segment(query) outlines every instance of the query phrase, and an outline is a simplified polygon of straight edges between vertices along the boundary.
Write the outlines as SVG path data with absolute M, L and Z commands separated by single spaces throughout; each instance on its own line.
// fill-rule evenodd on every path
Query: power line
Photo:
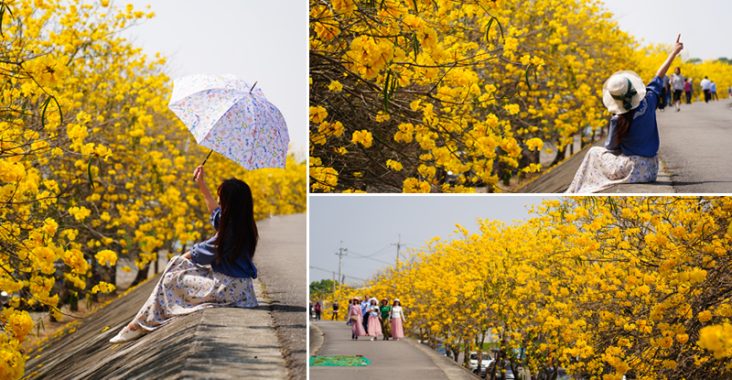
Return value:
M 320 271 L 331 274 L 336 273 L 333 270 L 316 266 L 311 265 L 310 268 L 311 269 L 319 270 Z M 345 274 L 343 274 L 343 277 L 365 282 L 369 280 L 365 279 Z

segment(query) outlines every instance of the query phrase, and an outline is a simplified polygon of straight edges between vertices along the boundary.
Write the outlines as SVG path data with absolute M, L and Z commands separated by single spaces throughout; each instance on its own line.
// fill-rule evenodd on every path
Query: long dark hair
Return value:
M 616 126 L 614 139 L 619 144 L 622 140 L 628 133 L 632 123 L 634 115 L 634 110 L 625 113 L 617 116 Z
M 217 192 L 220 200 L 221 212 L 216 240 L 217 248 L 215 260 L 218 264 L 223 260 L 232 263 L 242 255 L 246 255 L 249 259 L 253 258 L 258 240 L 258 232 L 253 211 L 253 200 L 250 187 L 243 181 L 233 178 L 224 181 L 218 188 Z

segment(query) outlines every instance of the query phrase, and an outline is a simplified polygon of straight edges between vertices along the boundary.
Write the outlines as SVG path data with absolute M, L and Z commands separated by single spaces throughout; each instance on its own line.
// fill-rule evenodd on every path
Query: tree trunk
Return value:
M 137 285 L 148 278 L 148 274 L 150 266 L 150 263 L 147 263 L 144 268 L 140 269 L 137 273 L 136 277 L 135 278 L 131 284 L 130 287 Z

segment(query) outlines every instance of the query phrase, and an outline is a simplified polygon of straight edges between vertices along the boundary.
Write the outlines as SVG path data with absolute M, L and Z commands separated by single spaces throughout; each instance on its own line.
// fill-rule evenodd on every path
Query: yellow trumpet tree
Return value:
M 166 107 L 172 84 L 164 72 L 164 57 L 149 57 L 120 35 L 120 31 L 153 14 L 133 7 L 114 8 L 105 0 L 96 5 L 86 1 L 35 0 L 0 0 L 0 208 L 0 289 L 10 296 L 0 315 L 0 378 L 20 378 L 25 360 L 20 345 L 33 326 L 27 309 L 41 307 L 58 317 L 60 306 L 97 293 L 109 293 L 115 290 L 115 275 L 120 256 L 134 260 L 142 280 L 161 250 L 176 254 L 211 232 L 203 203 L 192 181 L 192 171 L 207 153 L 197 146 L 185 128 Z M 215 154 L 206 166 L 210 186 L 233 175 L 252 185 L 257 219 L 276 214 L 301 212 L 305 209 L 306 180 L 304 164 L 289 158 L 286 169 L 245 170 Z
M 546 142 L 558 146 L 558 160 L 577 132 L 590 125 L 594 129 L 604 126 L 604 112 L 598 90 L 611 73 L 622 68 L 632 59 L 632 38 L 619 30 L 607 11 L 595 0 L 478 0 L 460 1 L 396 0 L 374 1 L 360 0 L 310 1 L 310 73 L 311 77 L 310 116 L 310 177 L 312 191 L 427 192 L 473 191 L 477 186 L 493 192 L 519 174 L 540 171 L 539 152 Z
M 732 202 L 729 198 L 631 197 L 583 198 L 547 201 L 533 211 L 535 215 L 527 221 L 508 225 L 488 220 L 481 220 L 479 232 L 471 233 L 459 226 L 450 240 L 434 239 L 409 262 L 381 273 L 362 292 L 378 297 L 400 298 L 407 312 L 407 330 L 425 340 L 442 343 L 453 352 L 468 352 L 492 348 L 499 364 L 492 376 L 505 367 L 511 367 L 516 374 L 520 365 L 542 380 L 552 378 L 561 367 L 574 376 L 592 379 L 620 379 L 624 375 L 634 375 L 640 379 L 727 378 L 732 376 L 731 356 L 732 278 L 730 267 L 732 263 Z

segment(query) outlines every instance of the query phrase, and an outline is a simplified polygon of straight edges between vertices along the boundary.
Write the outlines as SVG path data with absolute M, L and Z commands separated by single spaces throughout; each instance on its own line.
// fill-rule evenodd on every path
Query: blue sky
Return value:
M 252 83 L 256 81 L 271 102 L 281 110 L 287 122 L 291 143 L 291 151 L 295 151 L 299 159 L 305 159 L 307 151 L 308 89 L 307 51 L 308 31 L 308 2 L 304 0 L 292 1 L 263 1 L 219 0 L 206 2 L 187 0 L 133 0 L 114 2 L 119 6 L 129 3 L 142 10 L 149 3 L 156 16 L 129 29 L 125 34 L 151 55 L 158 51 L 168 58 L 168 73 L 173 77 L 197 73 L 224 74 L 234 74 Z
M 477 231 L 479 218 L 501 220 L 507 223 L 528 218 L 529 206 L 539 204 L 542 200 L 556 197 L 485 195 L 463 196 L 405 196 L 401 195 L 383 196 L 310 196 L 310 281 L 333 278 L 333 272 L 338 270 L 338 258 L 335 254 L 341 246 L 349 251 L 343 260 L 342 271 L 346 276 L 346 283 L 356 284 L 395 263 L 396 247 L 392 245 L 400 241 L 407 246 L 403 252 L 421 247 L 434 236 L 449 239 L 455 229 L 455 224 L 460 224 L 472 232 Z
M 673 44 L 678 33 L 682 33 L 682 40 L 685 44 L 685 50 L 681 55 L 686 58 L 716 59 L 720 57 L 732 58 L 732 43 L 729 43 L 729 37 L 732 33 L 732 1 L 726 0 L 635 0 L 604 0 L 605 6 L 613 13 L 621 28 L 630 33 L 644 43 L 660 43 Z

